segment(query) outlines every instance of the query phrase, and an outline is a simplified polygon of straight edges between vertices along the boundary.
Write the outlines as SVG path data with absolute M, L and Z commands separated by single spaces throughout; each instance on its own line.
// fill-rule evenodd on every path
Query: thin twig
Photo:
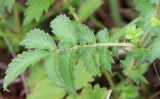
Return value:
M 155 99 L 159 94 L 160 96 L 160 91 L 158 91 L 149 97 L 147 98 L 150 99 Z
M 153 66 L 157 76 L 159 81 L 160 81 L 160 77 L 158 72 L 157 69 L 155 62 L 153 62 Z
M 15 59 L 16 55 L 14 52 L 12 47 L 10 43 L 6 37 L 3 37 L 4 40 L 10 52 Z M 28 93 L 28 91 L 26 81 L 24 74 L 21 74 L 20 77 L 21 77 L 24 88 L 26 96 Z

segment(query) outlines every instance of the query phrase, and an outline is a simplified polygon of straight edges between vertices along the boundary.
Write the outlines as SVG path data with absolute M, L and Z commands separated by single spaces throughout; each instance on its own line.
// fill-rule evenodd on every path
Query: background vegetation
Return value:
M 64 99 L 104 99 L 107 97 L 111 99 L 160 99 L 159 83 L 160 79 L 159 72 L 160 45 L 160 37 L 159 33 L 160 25 L 160 0 L 0 0 L 0 79 L 0 84 L 1 88 L 0 99 Z

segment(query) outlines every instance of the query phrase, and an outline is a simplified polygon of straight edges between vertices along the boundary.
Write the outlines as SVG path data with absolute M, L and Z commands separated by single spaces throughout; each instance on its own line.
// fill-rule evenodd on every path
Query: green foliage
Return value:
M 136 0 L 135 6 L 136 4 L 136 10 L 138 10 L 143 17 L 145 17 L 148 16 L 146 17 L 153 15 L 155 7 L 152 3 L 151 5 L 147 0 Z
M 10 62 L 9 67 L 6 72 L 6 77 L 4 79 L 4 83 L 3 87 L 5 91 L 7 87 L 13 80 L 14 82 L 14 79 L 26 70 L 28 66 L 29 68 L 29 66 L 34 64 L 36 63 L 47 56 L 49 53 L 45 51 L 40 50 L 37 50 L 33 51 L 23 52 L 23 54 L 18 55 L 17 58 L 13 59 L 11 63 Z
M 111 64 L 115 62 L 114 61 L 110 52 L 107 48 L 101 47 L 99 47 L 100 57 L 100 61 L 103 67 L 107 70 L 111 72 Z M 97 39 L 100 41 L 98 42 L 105 43 L 109 41 L 109 37 L 108 34 L 107 29 L 103 29 L 105 30 L 100 30 L 97 34 Z
M 63 88 L 58 87 L 54 86 L 53 82 L 47 79 L 42 79 L 44 80 L 40 82 L 36 85 L 31 94 L 28 95 L 27 99 L 45 99 L 43 98 L 48 99 L 52 98 L 51 97 L 55 99 L 56 98 L 57 99 L 61 99 L 65 96 L 66 92 Z
M 103 98 L 107 97 L 107 91 L 104 87 L 104 90 L 102 87 L 101 89 L 99 85 L 95 85 L 93 89 L 92 89 L 91 85 L 88 85 L 87 87 L 83 89 L 81 95 L 80 94 L 80 99 L 105 99 Z
M 128 85 L 126 86 L 124 82 L 120 83 L 116 88 L 116 90 L 117 92 L 122 91 L 121 95 L 120 95 L 119 99 L 134 99 L 138 97 L 139 96 L 138 89 L 139 88 L 137 88 L 133 85 Z
M 57 85 L 61 86 L 61 82 L 62 84 L 61 79 L 59 69 L 56 57 L 56 54 L 52 54 L 50 55 L 46 58 L 45 65 L 46 73 L 48 74 L 48 78 L 49 78 Z
M 25 12 L 25 16 L 24 25 L 26 25 L 32 21 L 34 19 L 38 22 L 40 19 L 44 11 L 47 12 L 47 11 L 51 5 L 51 3 L 52 5 L 55 0 L 46 0 L 48 1 L 44 0 L 28 0 L 27 3 L 28 6 Z
M 97 75 L 101 76 L 100 75 L 100 71 L 97 65 L 98 65 L 96 61 L 96 56 L 94 55 L 95 51 L 93 49 L 89 48 L 83 48 L 81 53 L 82 53 L 83 58 L 84 62 L 84 64 L 87 70 L 92 74 L 96 76 Z
M 0 0 L 0 9 L 2 10 L 0 11 L 2 13 L 5 8 L 5 6 L 9 12 L 11 12 L 11 9 L 12 9 L 13 5 L 14 4 L 15 0 Z M 2 11 L 2 12 L 1 11 Z
M 79 38 L 78 38 L 80 43 L 83 44 L 91 44 L 96 43 L 96 39 L 94 35 L 93 31 L 90 30 L 87 26 L 79 24 L 79 26 L 78 24 L 76 29 L 78 30 L 76 31 Z
M 103 1 L 101 0 L 91 0 L 93 1 L 89 0 L 87 0 L 80 6 L 79 11 L 79 13 L 78 14 L 82 21 L 84 21 L 92 15 L 97 9 L 98 8 L 100 7 Z M 93 6 L 88 6 L 91 5 Z
M 88 83 L 93 81 L 94 80 L 92 76 L 93 75 L 89 75 L 91 74 L 85 70 L 87 69 L 83 66 L 83 61 L 80 60 L 78 64 L 77 63 L 77 67 L 76 67 L 74 72 L 75 76 L 75 83 L 76 89 L 82 89 L 80 88 L 85 87 L 89 84 Z
M 110 34 L 107 29 L 100 30 L 96 33 L 85 25 L 72 21 L 65 15 L 58 15 L 55 19 L 51 21 L 50 26 L 52 30 L 52 34 L 54 38 L 44 31 L 36 28 L 27 33 L 24 39 L 19 43 L 29 50 L 19 55 L 10 63 L 5 75 L 3 89 L 7 90 L 8 85 L 12 82 L 30 66 L 41 61 L 45 65 L 40 67 L 33 66 L 29 69 L 30 71 L 29 75 L 28 85 L 32 92 L 26 97 L 29 99 L 48 99 L 52 98 L 61 99 L 65 98 L 70 99 L 103 99 L 107 97 L 108 91 L 106 88 L 100 88 L 99 80 L 98 77 L 107 77 L 105 78 L 110 85 L 108 86 L 113 90 L 113 94 L 111 97 L 115 98 L 124 99 L 134 99 L 141 98 L 139 94 L 140 94 L 141 88 L 139 91 L 139 84 L 143 83 L 147 84 L 147 81 L 144 75 L 148 69 L 151 63 L 155 60 L 160 58 L 159 52 L 160 48 L 159 43 L 160 45 L 159 29 L 160 23 L 159 19 L 156 14 L 156 4 L 157 0 L 136 0 L 135 3 L 136 8 L 140 13 L 140 17 L 139 17 L 121 29 L 117 29 L 116 33 Z M 15 16 L 16 21 L 19 16 L 20 16 L 18 12 L 25 10 L 25 15 L 23 23 L 24 25 L 23 29 L 21 29 L 21 22 L 15 21 L 9 19 L 5 24 L 8 24 L 12 31 L 16 31 L 21 32 L 28 31 L 27 25 L 33 20 L 39 21 L 44 12 L 47 12 L 48 8 L 56 1 L 52 0 L 47 0 L 45 3 L 44 0 L 27 0 L 27 9 L 23 8 L 20 11 L 15 8 L 13 13 L 16 17 Z M 101 0 L 65 0 L 60 2 L 60 6 L 58 0 L 55 8 L 62 6 L 62 10 L 68 11 L 66 9 L 67 7 L 74 19 L 78 22 L 77 18 L 83 22 L 87 19 L 99 8 L 103 1 Z M 53 18 L 54 13 L 58 13 L 52 9 L 47 15 L 43 16 L 42 22 L 48 18 Z M 123 69 L 118 72 L 115 72 L 111 65 L 116 61 L 116 66 L 113 67 Z M 5 37 L 13 37 L 13 34 L 7 32 L 6 34 L 0 33 L 0 36 Z M 11 6 L 13 3 L 8 4 L 8 6 L 6 2 L 5 6 L 9 10 L 11 10 Z M 28 27 L 39 27 L 39 24 L 33 24 Z M 1 30 L 6 30 L 5 26 L 0 26 Z M 24 36 L 18 37 L 17 43 Z M 125 58 L 118 58 L 119 54 L 121 56 L 125 56 Z M 117 80 L 112 81 L 115 75 Z M 4 8 L 2 5 L 2 1 L 0 1 L 0 6 Z M 119 64 L 121 64 L 121 68 L 117 66 Z M 44 29 L 49 31 L 48 27 Z M 75 12 L 78 11 L 78 14 Z
M 52 51 L 57 48 L 56 47 L 56 46 L 53 39 L 46 33 L 45 32 L 40 30 L 41 29 L 34 29 L 28 33 L 27 34 L 24 40 L 20 42 L 20 45 L 22 45 L 29 49 L 34 49 L 32 48 L 37 49 L 46 49 Z
M 77 42 L 77 40 L 75 32 L 75 27 L 74 26 L 69 19 L 69 18 L 64 15 L 59 15 L 61 16 L 57 16 L 57 18 L 56 18 L 52 21 L 50 27 L 51 25 L 52 31 L 57 37 L 61 42 L 68 42 L 74 44 L 78 43 Z
M 60 73 L 63 79 L 63 81 L 65 84 L 66 89 L 73 93 L 75 93 L 75 89 L 74 78 L 74 74 L 73 65 L 71 61 L 73 61 L 70 59 L 74 59 L 72 57 L 72 52 L 64 52 L 61 57 L 60 59 L 61 63 L 60 65 L 61 65 L 60 69 Z
M 156 59 L 159 58 L 160 58 L 160 52 L 159 54 L 160 46 L 160 37 L 158 37 L 153 43 L 151 46 L 150 57 L 149 61 L 152 62 Z
M 133 58 L 129 56 L 127 56 L 126 59 L 127 60 L 121 61 L 122 65 L 123 69 L 124 67 L 123 73 L 129 77 L 134 81 L 137 83 L 139 83 L 141 81 L 145 82 L 146 84 L 147 82 L 143 75 L 144 75 L 144 74 L 147 70 L 149 65 L 144 63 L 142 64 L 138 64 L 138 67 L 135 69 L 134 70 L 133 65 L 136 65 L 132 63 L 132 60 Z
M 20 44 L 25 46 L 26 48 L 34 50 L 32 51 L 25 52 L 21 55 L 20 55 L 11 62 L 9 66 L 9 69 L 7 70 L 4 85 L 4 89 L 18 76 L 29 66 L 40 61 L 43 57 L 45 60 L 45 67 L 44 67 L 48 76 L 54 84 L 53 88 L 48 84 L 48 86 L 42 87 L 44 83 L 45 84 L 47 84 L 48 82 L 41 83 L 40 86 L 35 88 L 35 90 L 38 90 L 29 95 L 29 99 L 31 99 L 37 97 L 41 97 L 37 94 L 42 92 L 44 96 L 49 94 L 59 94 L 52 92 L 47 94 L 47 91 L 58 90 L 60 90 L 60 92 L 64 90 L 75 95 L 77 89 L 80 89 L 86 86 L 88 86 L 88 83 L 93 81 L 92 75 L 93 76 L 100 76 L 101 74 L 99 68 L 99 59 L 98 51 L 95 46 L 89 44 L 95 44 L 96 42 L 96 38 L 91 30 L 86 26 L 82 25 L 78 25 L 78 32 L 75 31 L 75 27 L 71 22 L 68 17 L 64 15 L 60 15 L 51 22 L 51 26 L 56 36 L 59 40 L 59 44 L 58 49 L 52 38 L 46 33 L 45 32 L 38 29 L 35 29 L 29 32 L 25 38 Z M 80 58 L 82 62 L 81 67 L 77 67 L 77 62 L 79 63 L 80 62 L 79 58 Z M 99 89 L 96 89 L 100 87 L 95 87 L 95 91 L 99 91 L 105 93 Z M 39 88 L 46 88 L 43 90 L 39 90 Z M 86 33 L 85 36 L 79 33 Z M 82 75 L 86 76 L 83 80 Z M 79 41 L 80 45 L 76 45 L 77 43 Z M 110 58 L 109 63 L 111 60 L 111 56 L 108 57 Z M 63 89 L 55 89 L 59 87 Z M 85 95 L 84 95 L 83 97 L 89 97 Z M 76 35 L 80 35 L 78 37 L 78 39 Z M 93 94 L 96 92 L 90 92 Z M 101 94 L 97 92 L 97 95 Z M 81 73 L 81 77 L 80 78 L 79 76 Z M 79 77 L 78 79 L 74 77 Z M 87 46 L 88 47 L 83 47 L 83 46 Z M 100 59 L 101 60 L 103 60 L 103 58 Z M 104 60 L 107 61 L 109 60 Z

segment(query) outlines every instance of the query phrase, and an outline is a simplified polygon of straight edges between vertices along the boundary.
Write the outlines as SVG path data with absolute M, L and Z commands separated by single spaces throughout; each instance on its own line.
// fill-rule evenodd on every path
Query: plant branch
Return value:
M 56 52 L 60 52 L 66 50 L 75 50 L 81 48 L 85 48 L 90 47 L 88 48 L 102 47 L 116 46 L 123 47 L 130 47 L 134 48 L 135 46 L 133 44 L 129 43 L 119 43 L 109 42 L 107 43 L 99 43 L 88 45 L 79 45 L 71 48 L 65 49 L 60 49 L 56 50 Z

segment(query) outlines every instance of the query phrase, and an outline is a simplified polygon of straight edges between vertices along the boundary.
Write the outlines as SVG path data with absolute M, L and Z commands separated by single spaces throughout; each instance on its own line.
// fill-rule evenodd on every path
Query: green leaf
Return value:
M 33 90 L 27 97 L 27 99 L 63 99 L 64 95 L 65 97 L 66 92 L 63 88 L 57 87 L 55 86 L 53 82 L 47 79 L 43 79 L 42 81 L 38 82 L 36 86 Z
M 155 17 L 152 17 L 150 21 L 151 21 L 151 26 L 152 28 L 160 25 L 160 20 Z
M 160 52 L 159 54 L 160 48 L 160 37 L 158 37 L 153 43 L 151 46 L 151 49 L 149 53 L 150 54 L 150 58 L 149 61 L 152 62 L 156 59 L 159 59 L 160 57 Z
M 88 27 L 84 25 L 78 24 L 76 28 L 77 28 L 77 32 L 76 30 L 78 36 L 79 42 L 82 44 L 88 44 L 86 43 L 91 44 L 96 43 L 96 39 L 94 35 L 93 31 L 91 31 Z
M 9 64 L 9 68 L 7 69 L 5 79 L 4 77 L 4 82 L 3 87 L 5 91 L 7 87 L 13 80 L 27 69 L 28 66 L 29 68 L 29 66 L 34 64 L 41 60 L 42 58 L 46 57 L 49 53 L 45 51 L 40 50 L 37 50 L 33 51 L 23 52 L 23 54 L 18 55 L 17 58 L 13 59 L 11 63 Z
M 126 87 L 125 83 L 120 83 L 115 89 L 115 91 L 117 91 L 122 94 L 121 95 L 119 98 L 120 99 L 137 99 L 137 98 L 139 95 L 138 88 L 131 84 L 132 85 L 127 85 Z
M 93 79 L 91 74 L 90 73 L 85 70 L 87 69 L 83 66 L 83 62 L 80 60 L 78 64 L 75 68 L 74 75 L 75 73 L 75 85 L 77 90 L 83 88 L 81 87 L 85 87 L 89 84 L 88 83 L 93 81 L 95 79 Z
M 0 6 L 1 12 L 0 10 L 1 14 L 5 8 L 6 7 L 9 12 L 11 12 L 13 5 L 15 1 L 16 0 L 0 0 Z
M 111 67 L 112 65 L 110 64 L 114 63 L 114 61 L 111 54 L 110 53 L 107 48 L 102 48 L 98 51 L 100 51 L 100 60 L 101 64 L 104 68 L 110 72 L 111 72 Z
M 106 28 L 104 29 L 99 31 L 96 36 L 99 41 L 99 42 L 104 43 L 108 42 L 109 41 L 109 37 L 107 29 Z
M 98 85 L 95 85 L 93 89 L 92 89 L 91 85 L 88 86 L 83 89 L 81 95 L 80 94 L 81 99 L 105 99 L 106 98 L 108 93 L 106 89 L 104 88 L 99 88 L 101 87 L 97 84 Z
M 146 16 L 150 16 L 154 14 L 155 6 L 149 3 L 149 1 L 145 0 L 136 0 L 135 3 L 136 7 L 136 11 L 137 10 L 140 12 L 141 16 L 146 17 Z
M 110 72 L 111 72 L 111 64 L 115 62 L 114 61 L 111 54 L 110 53 L 108 49 L 109 48 L 102 47 L 98 47 L 100 54 L 100 60 L 101 64 L 104 68 Z M 109 41 L 109 37 L 108 34 L 107 29 L 103 29 L 105 30 L 100 30 L 97 34 L 97 39 L 98 39 L 100 43 L 105 43 Z
M 84 21 L 88 18 L 101 6 L 103 2 L 102 0 L 85 0 L 87 1 L 83 2 L 79 9 L 79 10 L 78 14 L 82 21 Z
M 57 59 L 55 58 L 57 58 L 55 54 L 50 54 L 49 58 L 48 56 L 45 62 L 45 69 L 47 73 L 49 78 L 54 81 L 55 84 L 59 86 L 62 86 L 61 78 L 59 70 L 59 65 L 58 67 Z
M 138 65 L 136 69 L 132 69 L 131 66 L 133 66 L 132 60 L 133 58 L 129 56 L 128 55 L 124 61 L 121 61 L 122 65 L 124 69 L 123 68 L 123 73 L 130 78 L 135 82 L 138 84 L 141 80 L 142 81 L 146 83 L 147 83 L 147 81 L 144 76 L 143 76 L 148 69 L 149 65 L 144 63 L 142 64 L 136 64 Z
M 69 19 L 69 18 L 64 15 L 60 15 L 58 16 L 52 21 L 50 27 L 51 25 L 52 31 L 61 42 L 68 42 L 72 44 L 76 44 L 77 43 L 77 39 L 75 33 L 75 27 L 74 26 Z
M 99 77 L 101 75 L 97 62 L 95 54 L 95 51 L 93 49 L 89 48 L 82 48 L 81 53 L 82 53 L 82 57 L 84 62 L 85 68 L 86 66 L 87 71 L 90 71 L 88 72 L 94 75 L 94 76 L 98 75 Z
M 46 33 L 43 31 L 39 29 L 34 29 L 32 30 L 28 33 L 27 34 L 24 40 L 20 42 L 20 45 L 24 45 L 26 48 L 31 49 L 33 48 L 38 49 L 47 49 L 51 51 L 54 51 L 52 50 L 56 49 L 56 45 L 54 41 L 49 35 L 50 34 Z
M 47 12 L 47 11 L 51 5 L 52 4 L 53 4 L 55 0 L 28 0 L 27 3 L 28 6 L 26 10 L 25 9 L 25 14 L 24 25 L 26 25 L 32 21 L 34 19 L 38 22 L 40 19 L 44 11 Z
M 62 78 L 65 85 L 64 86 L 69 92 L 74 93 L 75 93 L 75 89 L 74 78 L 74 71 L 73 64 L 71 62 L 72 56 L 72 52 L 68 52 L 70 51 L 61 53 L 62 55 L 61 56 L 60 63 L 61 61 L 60 66 L 61 64 L 60 69 L 60 73 Z
M 48 78 L 46 73 L 45 72 L 44 68 L 40 65 L 42 64 L 36 64 L 33 66 L 29 67 L 29 75 L 27 81 L 27 86 L 30 88 L 34 88 L 37 84 L 38 82 L 39 84 L 39 81 L 43 80 L 47 78 Z

